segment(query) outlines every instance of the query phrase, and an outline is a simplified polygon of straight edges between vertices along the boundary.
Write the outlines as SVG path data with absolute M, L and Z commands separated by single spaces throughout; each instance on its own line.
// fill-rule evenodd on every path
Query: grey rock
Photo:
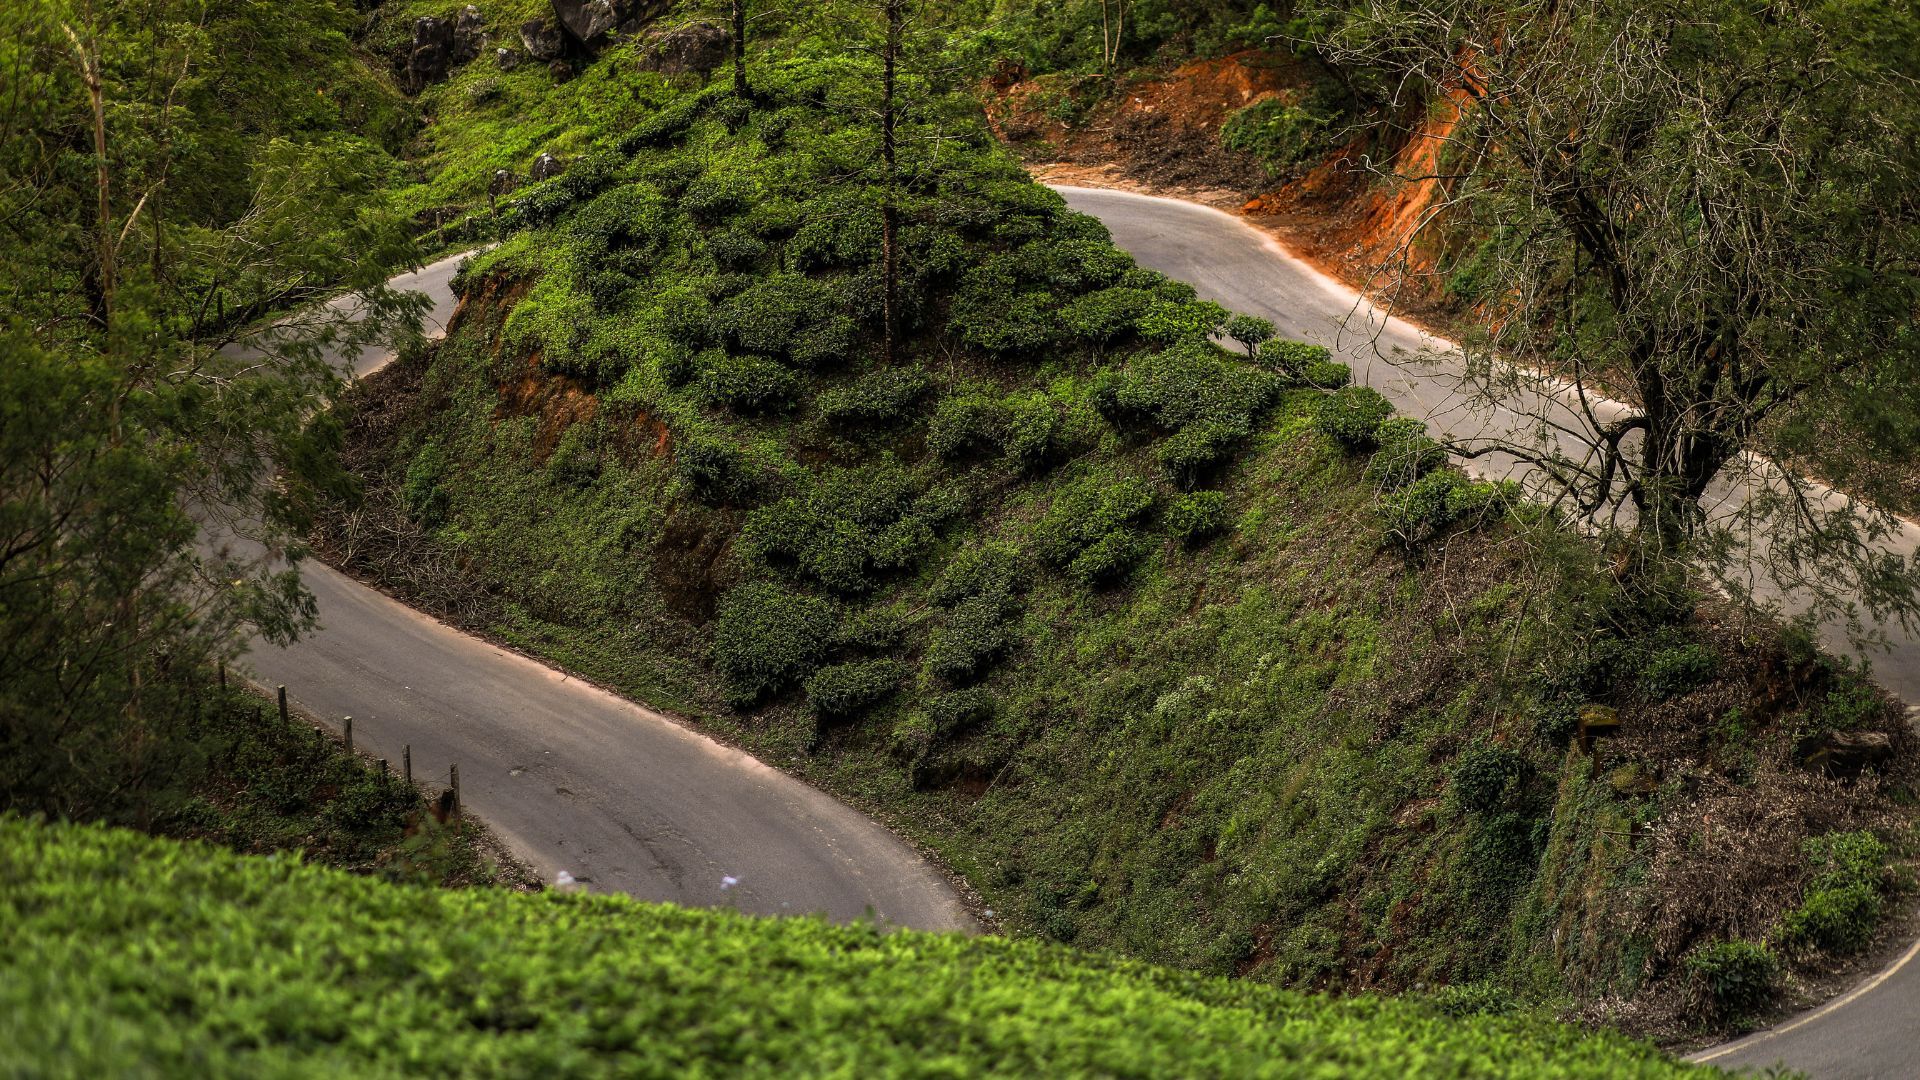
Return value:
M 412 41 L 402 75 L 405 87 L 416 92 L 431 83 L 446 77 L 454 62 L 454 24 L 452 20 L 425 17 L 415 20 Z
M 571 80 L 575 74 L 573 66 L 565 59 L 555 59 L 549 63 L 549 74 L 555 82 L 565 82 Z
M 467 5 L 453 21 L 451 40 L 452 58 L 455 63 L 466 63 L 478 57 L 486 46 L 485 19 L 477 6 Z
M 590 51 L 596 51 L 604 42 L 607 35 L 619 27 L 622 15 L 611 0 L 549 0 L 561 26 L 572 39 Z
M 699 22 L 669 30 L 655 30 L 644 34 L 635 50 L 639 69 L 674 76 L 690 73 L 707 75 L 727 63 L 730 56 L 730 31 L 713 23 Z
M 496 63 L 500 71 L 509 72 L 518 68 L 525 58 L 525 54 L 518 50 L 502 47 L 495 50 Z
M 565 165 L 549 153 L 543 153 L 535 161 L 530 170 L 530 179 L 537 182 L 546 180 L 559 175 L 565 171 Z M 499 179 L 500 174 L 496 174 L 496 183 Z
M 500 169 L 495 172 L 489 185 L 488 191 L 490 195 L 497 196 L 508 194 L 517 189 L 519 185 L 518 180 L 510 170 Z M 550 160 L 549 155 L 543 155 L 541 160 Z
M 559 27 L 543 19 L 531 19 L 520 25 L 519 36 L 528 54 L 537 60 L 550 61 L 559 59 L 565 53 L 566 39 Z

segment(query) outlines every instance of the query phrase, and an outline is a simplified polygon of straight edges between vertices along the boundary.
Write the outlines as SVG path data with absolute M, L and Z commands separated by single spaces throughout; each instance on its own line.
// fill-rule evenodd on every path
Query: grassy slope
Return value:
M 1184 493 L 1159 463 L 1178 423 L 1108 424 L 1095 405 L 1103 377 L 1146 382 L 1163 345 L 1129 328 L 1103 346 L 1055 324 L 1066 300 L 1122 279 L 1185 311 L 1179 289 L 1118 270 L 1097 230 L 1028 183 L 963 123 L 944 178 L 914 196 L 909 268 L 926 267 L 950 237 L 965 255 L 917 284 L 914 359 L 930 387 L 873 422 L 829 422 L 827 403 L 892 376 L 873 361 L 872 194 L 844 180 L 871 147 L 837 121 L 862 91 L 856 66 L 803 67 L 767 106 L 579 171 L 534 198 L 561 222 L 502 247 L 471 275 L 466 323 L 430 361 L 414 360 L 354 406 L 356 467 L 373 482 L 369 504 L 332 531 L 363 527 L 360 567 L 438 607 L 659 706 L 678 710 L 899 823 L 966 874 L 1015 928 L 1186 966 L 1313 986 L 1394 987 L 1488 979 L 1550 1001 L 1659 989 L 1673 1006 L 1686 988 L 1683 956 L 1706 940 L 1766 936 L 1814 871 L 1798 844 L 1816 832 L 1899 823 L 1881 784 L 1822 780 L 1791 766 L 1793 739 L 1824 728 L 1894 726 L 1877 703 L 1830 708 L 1831 672 L 1727 627 L 1630 642 L 1605 629 L 1608 592 L 1585 550 L 1507 525 L 1451 533 L 1409 555 L 1390 540 L 1373 479 L 1316 426 L 1325 395 L 1294 388 L 1256 411 L 1204 484 L 1223 499 L 1225 531 L 1189 544 L 1172 535 Z M 852 350 L 810 367 L 773 328 L 774 372 L 710 318 L 782 266 L 838 289 L 803 301 L 856 319 Z M 1072 505 L 1133 484 L 1150 493 L 1150 509 L 1116 532 L 1133 557 L 1115 581 L 1090 587 L 1047 556 Z M 829 521 L 862 512 L 832 495 L 835 469 L 860 466 L 867 494 L 896 485 L 877 523 L 797 552 L 754 540 L 753 516 L 786 497 L 815 500 Z M 785 670 L 751 703 L 715 663 L 715 604 L 731 594 L 780 602 L 760 642 Z M 877 679 L 886 697 L 841 717 L 793 684 L 825 663 L 841 677 Z M 1568 748 L 1570 713 L 1589 701 L 1621 709 L 1627 732 L 1591 757 Z M 1009 553 L 997 615 L 957 585 L 964 554 Z M 985 401 L 981 446 L 952 458 L 927 443 L 970 400 Z M 1195 359 L 1179 400 L 1224 409 L 1204 388 L 1238 376 L 1218 357 Z M 695 458 L 718 460 L 758 490 L 702 494 Z M 941 670 L 943 648 L 1000 635 L 973 675 Z M 980 344 L 1023 320 L 1044 328 L 1025 349 Z M 1740 822 L 1752 845 L 1701 844 L 1711 820 Z M 967 289 L 967 267 L 997 259 L 1013 277 Z M 759 535 L 794 536 L 819 523 L 787 517 L 762 522 Z M 400 559 L 363 541 L 391 530 L 407 539 Z M 829 556 L 865 551 L 850 587 Z M 908 554 L 880 569 L 875 552 L 903 535 Z M 1045 428 L 1036 457 L 1020 433 Z
M 250 1076 L 339 1074 L 582 1075 L 915 1075 L 1039 1074 L 1404 1077 L 1658 1077 L 1696 1074 L 1643 1046 L 1532 1020 L 1451 1017 L 1414 1004 L 1371 998 L 1337 1001 L 1187 975 L 1043 944 L 895 933 L 646 905 L 619 898 L 438 890 L 385 884 L 279 858 L 251 858 L 109 830 L 0 820 L 0 1071 L 30 1075 Z

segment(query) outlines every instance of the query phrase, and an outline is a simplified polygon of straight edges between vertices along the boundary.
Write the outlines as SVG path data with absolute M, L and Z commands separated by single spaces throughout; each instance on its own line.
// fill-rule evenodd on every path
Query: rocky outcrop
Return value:
M 559 175 L 564 172 L 565 168 L 564 164 L 550 153 L 542 153 L 534 162 L 529 173 L 531 179 L 536 182 L 546 180 Z
M 479 56 L 487 44 L 484 16 L 476 6 L 468 5 L 457 16 L 450 18 L 423 17 L 415 20 L 412 38 L 401 73 L 403 86 L 413 93 L 446 78 L 456 66 L 469 62 Z
M 595 52 L 605 43 L 607 35 L 619 28 L 622 20 L 622 13 L 611 0 L 551 0 L 551 5 L 561 27 L 572 40 L 591 52 Z
M 502 47 L 495 50 L 495 58 L 498 69 L 503 72 L 509 72 L 518 68 L 525 58 L 525 54 L 518 50 Z
M 519 30 L 519 35 L 526 52 L 536 60 L 548 62 L 560 59 L 565 54 L 567 43 L 566 37 L 558 26 L 545 19 L 532 19 L 523 23 Z
M 693 73 L 705 76 L 724 65 L 729 59 L 730 34 L 727 29 L 712 23 L 699 22 L 668 30 L 658 30 L 645 33 L 635 49 L 639 69 L 674 76 Z

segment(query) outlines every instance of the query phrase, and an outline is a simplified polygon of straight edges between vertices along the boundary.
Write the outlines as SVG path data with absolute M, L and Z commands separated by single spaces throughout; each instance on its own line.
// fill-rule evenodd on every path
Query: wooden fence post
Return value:
M 279 685 L 277 691 L 279 717 L 282 724 L 288 723 L 290 718 L 288 703 L 287 688 L 283 685 Z
M 354 751 L 353 734 L 353 718 L 349 715 L 344 718 L 343 726 L 345 749 L 350 756 Z
M 451 780 L 451 790 L 453 797 L 452 817 L 458 819 L 461 815 L 462 802 L 461 798 L 459 773 L 457 763 L 450 766 Z
M 413 783 L 410 752 L 410 743 L 403 747 L 403 773 L 405 782 L 410 788 Z

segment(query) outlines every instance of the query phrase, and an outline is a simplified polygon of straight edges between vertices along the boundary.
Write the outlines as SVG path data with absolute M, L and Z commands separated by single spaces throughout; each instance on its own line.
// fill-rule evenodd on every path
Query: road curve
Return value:
M 1449 376 L 1451 344 L 1381 313 L 1352 290 L 1288 253 L 1275 239 L 1230 214 L 1188 202 L 1117 191 L 1057 186 L 1072 208 L 1099 218 L 1137 262 L 1195 286 L 1201 297 L 1272 321 L 1282 336 L 1326 345 L 1353 367 L 1356 380 L 1381 390 L 1401 412 L 1426 419 L 1436 431 L 1469 439 L 1506 423 L 1525 422 L 1512 412 L 1470 409 Z M 1889 967 L 1823 1007 L 1734 1042 L 1702 1051 L 1690 1059 L 1728 1068 L 1787 1065 L 1820 1080 L 1920 1077 L 1920 952 L 1918 942 Z M 1877 678 L 1906 701 L 1920 701 L 1920 642 L 1894 625 L 1886 628 L 1893 650 L 1873 657 Z M 1909 526 L 1898 542 L 1911 552 L 1919 534 Z M 1510 464 L 1495 464 L 1490 471 L 1508 473 Z M 1830 633 L 1829 645 L 1844 645 Z
M 321 629 L 286 649 L 255 641 L 249 660 L 262 683 L 286 685 L 294 701 L 337 725 L 351 715 L 356 746 L 396 763 L 409 745 L 416 777 L 445 784 L 450 765 L 459 765 L 463 803 L 489 824 L 513 852 L 549 881 L 563 869 L 593 889 L 694 906 L 730 906 L 755 914 L 823 914 L 839 922 L 870 916 L 889 924 L 932 930 L 973 932 L 977 927 L 945 877 L 897 836 L 842 803 L 748 755 L 700 735 L 671 719 L 504 649 L 458 632 L 323 565 L 308 561 L 302 577 L 317 599 Z M 393 280 L 394 287 L 425 292 L 434 301 L 425 329 L 441 334 L 456 304 L 448 285 L 462 258 L 454 256 Z M 366 349 L 341 361 L 363 376 L 390 359 L 384 350 Z

